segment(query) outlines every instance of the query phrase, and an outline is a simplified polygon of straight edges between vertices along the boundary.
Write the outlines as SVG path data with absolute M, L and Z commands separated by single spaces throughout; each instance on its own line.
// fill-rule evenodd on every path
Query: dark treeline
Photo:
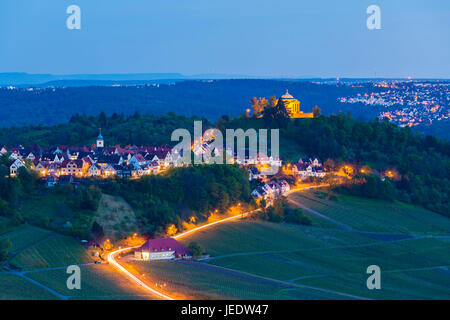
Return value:
M 230 165 L 200 165 L 186 168 L 177 168 L 164 175 L 147 176 L 134 180 L 119 180 L 102 186 L 106 193 L 122 196 L 136 211 L 142 231 L 150 233 L 161 232 L 170 225 L 175 225 L 177 229 L 182 229 L 182 221 L 189 221 L 194 216 L 196 222 L 206 220 L 213 211 L 217 210 L 223 213 L 231 206 L 239 202 L 248 203 L 251 199 L 247 170 Z
M 123 113 L 130 115 L 137 111 L 150 114 L 161 115 L 171 111 L 189 117 L 196 115 L 215 120 L 223 114 L 238 116 L 249 106 L 249 97 L 260 97 L 281 96 L 288 88 L 290 93 L 301 100 L 302 108 L 309 112 L 316 103 L 321 107 L 325 114 L 329 114 L 333 112 L 353 110 L 363 116 L 370 114 L 371 119 L 377 114 L 377 108 L 369 107 L 359 109 L 353 106 L 338 104 L 337 97 L 369 92 L 369 88 L 353 88 L 349 86 L 337 86 L 295 81 L 261 80 L 248 79 L 246 80 L 183 81 L 170 85 L 162 84 L 158 86 L 147 85 L 114 87 L 108 86 L 74 87 L 51 87 L 30 91 L 26 89 L 14 90 L 0 88 L 0 127 L 22 126 L 31 124 L 36 125 L 51 125 L 67 122 L 74 113 L 96 115 L 103 109 L 108 116 L 114 113 Z
M 132 115 L 128 116 L 121 114 L 115 114 L 108 116 L 102 111 L 98 116 L 88 116 L 84 114 L 74 114 L 67 123 L 50 126 L 37 126 L 15 127 L 4 129 L 0 129 L 0 146 L 3 145 L 10 147 L 20 144 L 24 146 L 37 145 L 44 146 L 67 145 L 90 145 L 94 144 L 100 128 L 102 128 L 102 134 L 105 140 L 106 145 L 137 145 L 158 146 L 164 144 L 170 144 L 172 132 L 178 128 L 184 128 L 192 132 L 193 128 L 194 120 L 203 120 L 203 127 L 210 125 L 208 120 L 194 117 L 190 118 L 169 113 L 165 115 L 158 116 L 152 115 L 143 115 L 137 112 Z

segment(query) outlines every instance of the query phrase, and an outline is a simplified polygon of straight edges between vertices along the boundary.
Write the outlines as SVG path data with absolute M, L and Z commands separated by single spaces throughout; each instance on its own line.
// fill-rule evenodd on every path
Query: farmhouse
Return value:
M 149 260 L 165 260 L 177 258 L 190 258 L 191 254 L 189 250 L 176 240 L 172 238 L 161 238 L 159 239 L 150 239 L 138 249 L 135 252 L 135 257 L 136 259 L 148 261 Z

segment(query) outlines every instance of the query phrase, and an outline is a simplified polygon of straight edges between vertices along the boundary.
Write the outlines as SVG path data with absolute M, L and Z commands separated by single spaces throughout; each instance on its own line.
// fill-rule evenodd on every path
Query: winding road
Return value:
M 160 298 L 167 300 L 175 300 L 174 298 L 156 289 L 149 286 L 143 281 L 129 271 L 118 262 L 116 258 L 119 254 L 127 252 L 139 247 L 140 246 L 135 246 L 120 249 L 112 252 L 107 255 L 107 261 L 113 266 L 120 271 L 131 280 L 141 286 L 152 294 Z M 229 222 L 246 216 L 250 214 L 259 210 L 259 209 L 247 212 L 233 216 L 209 223 L 184 232 L 176 235 L 172 238 L 177 239 L 183 238 L 201 230 L 205 229 L 210 228 L 218 224 Z M 305 186 L 294 188 L 287 192 L 286 196 L 290 194 L 298 191 L 329 186 L 324 184 L 323 185 L 311 186 Z
M 108 262 L 123 273 L 129 278 L 136 283 L 141 286 L 146 290 L 160 298 L 167 300 L 175 300 L 175 299 L 151 287 L 130 272 L 124 267 L 116 260 L 117 255 L 124 253 L 139 247 L 140 246 L 134 246 L 120 249 L 112 252 L 108 254 L 107 259 Z M 174 236 L 173 238 L 177 239 L 191 235 L 196 232 L 204 229 L 209 228 L 218 224 L 227 222 L 235 220 L 246 216 L 259 210 L 255 210 L 226 218 L 206 224 L 184 232 Z

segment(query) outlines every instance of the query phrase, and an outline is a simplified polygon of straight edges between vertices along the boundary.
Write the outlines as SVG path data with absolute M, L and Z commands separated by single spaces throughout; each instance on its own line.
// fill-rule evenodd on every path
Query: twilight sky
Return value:
M 450 78 L 450 0 L 314 0 L 84 0 L 0 0 L 0 72 L 18 72 L 63 74 L 78 73 L 132 73 L 177 72 L 185 74 L 212 73 L 275 77 L 407 77 Z M 68 30 L 66 26 L 66 7 L 76 3 L 81 9 L 81 30 Z M 366 26 L 366 9 L 371 3 L 381 7 L 381 30 L 368 30 Z

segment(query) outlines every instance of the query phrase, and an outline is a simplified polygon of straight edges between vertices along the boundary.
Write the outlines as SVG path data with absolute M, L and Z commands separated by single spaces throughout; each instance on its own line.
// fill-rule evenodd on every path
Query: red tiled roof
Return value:
M 157 239 L 150 239 L 137 250 L 138 251 L 156 252 L 171 251 L 175 251 L 176 255 L 191 255 L 188 249 L 184 247 L 181 243 L 172 238 L 159 238 Z
M 139 162 L 144 162 L 146 161 L 144 157 L 140 154 L 136 154 L 135 157 Z

